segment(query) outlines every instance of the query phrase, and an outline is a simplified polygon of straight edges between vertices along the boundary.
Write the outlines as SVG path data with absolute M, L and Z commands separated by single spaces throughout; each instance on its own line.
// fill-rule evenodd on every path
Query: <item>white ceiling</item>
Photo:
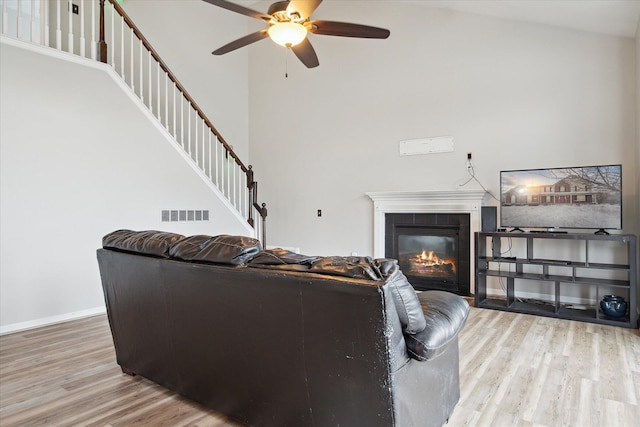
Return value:
M 462 12 L 493 16 L 502 18 L 555 26 L 577 30 L 627 37 L 634 37 L 640 20 L 640 0 L 324 0 L 324 3 L 337 3 L 347 1 L 359 1 L 363 3 L 375 1 L 398 1 L 414 3 L 429 7 L 446 8 Z M 242 3 L 257 10 L 263 10 L 258 0 L 231 0 L 238 3 Z M 338 8 L 337 4 L 331 6 Z
M 364 3 L 368 1 L 400 1 L 417 4 L 427 7 L 436 7 L 450 9 L 462 12 L 494 16 L 502 18 L 591 32 L 626 37 L 635 37 L 637 27 L 640 20 L 640 0 L 360 0 Z M 231 0 L 237 3 L 245 3 L 246 7 L 261 11 L 263 7 L 262 2 L 257 0 Z M 337 3 L 348 0 L 324 0 L 325 4 L 330 2 Z
M 635 37 L 636 30 L 640 19 L 640 0 L 405 0 L 428 7 L 441 7 L 463 12 L 487 15 L 572 29 L 626 37 Z

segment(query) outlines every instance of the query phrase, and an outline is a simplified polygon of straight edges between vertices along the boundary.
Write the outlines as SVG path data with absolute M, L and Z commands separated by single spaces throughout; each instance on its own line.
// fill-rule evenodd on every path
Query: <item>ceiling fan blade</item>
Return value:
M 319 66 L 319 61 L 316 53 L 313 47 L 307 37 L 303 41 L 296 45 L 291 47 L 291 49 L 301 62 L 308 68 L 313 68 Z
M 251 17 L 262 20 L 269 21 L 271 18 L 271 16 L 262 13 L 239 5 L 225 0 L 202 0 L 211 4 L 231 11 Z
M 364 25 L 349 23 L 330 21 L 318 20 L 314 20 L 310 22 L 312 27 L 310 31 L 315 34 L 347 37 L 366 38 L 385 39 L 390 36 L 390 31 L 386 29 Z
M 266 29 L 253 33 L 231 42 L 212 52 L 212 54 L 217 55 L 222 55 L 237 49 L 258 41 L 268 37 L 268 34 Z
M 289 15 L 297 12 L 301 18 L 306 19 L 315 11 L 322 1 L 323 0 L 290 0 L 286 10 Z

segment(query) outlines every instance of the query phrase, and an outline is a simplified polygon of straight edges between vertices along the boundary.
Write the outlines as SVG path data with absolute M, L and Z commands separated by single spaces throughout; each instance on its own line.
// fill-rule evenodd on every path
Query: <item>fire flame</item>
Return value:
M 428 251 L 423 249 L 422 253 L 416 255 L 414 259 L 416 260 L 411 263 L 416 267 L 420 266 L 428 267 L 439 266 L 449 264 L 454 272 L 456 268 L 454 261 L 449 259 L 442 259 L 437 256 L 433 251 Z

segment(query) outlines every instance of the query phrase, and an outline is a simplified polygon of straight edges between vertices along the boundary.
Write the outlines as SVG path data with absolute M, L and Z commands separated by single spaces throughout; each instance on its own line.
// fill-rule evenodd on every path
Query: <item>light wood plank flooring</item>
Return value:
M 461 398 L 449 422 L 449 426 L 595 426 L 640 426 L 640 332 L 635 330 L 473 308 L 469 320 L 460 337 Z M 4 427 L 17 426 L 156 426 L 239 426 L 235 422 L 173 393 L 143 378 L 124 375 L 117 366 L 106 315 L 0 336 L 0 425 Z

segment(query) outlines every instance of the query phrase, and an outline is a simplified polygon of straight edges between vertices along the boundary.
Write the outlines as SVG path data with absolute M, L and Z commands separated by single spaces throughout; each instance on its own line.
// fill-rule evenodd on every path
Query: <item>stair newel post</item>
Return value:
M 260 216 L 261 214 L 262 224 L 261 230 L 262 232 L 262 240 L 261 238 L 263 248 L 267 249 L 266 248 L 266 222 L 267 212 L 266 203 L 262 203 L 261 207 L 259 210 Z
M 266 248 L 266 220 L 267 212 L 266 203 L 262 203 L 260 206 L 257 202 L 258 182 L 253 181 L 253 201 L 254 199 L 253 207 L 257 210 L 261 217 L 261 229 L 262 233 L 261 240 L 263 247 Z
M 262 230 L 263 244 L 266 249 L 266 220 L 267 214 L 266 203 L 262 203 L 261 215 L 262 219 Z
M 100 4 L 99 9 L 99 37 L 98 46 L 99 58 L 100 62 L 107 63 L 107 45 L 105 39 L 105 27 L 104 18 L 105 20 L 104 6 L 105 0 L 100 0 L 99 3 Z
M 247 221 L 252 227 L 254 227 L 253 212 L 253 206 L 256 201 L 254 195 L 253 191 L 254 181 L 254 175 L 251 164 L 249 165 L 246 171 L 247 181 L 247 185 L 249 200 L 248 218 Z

